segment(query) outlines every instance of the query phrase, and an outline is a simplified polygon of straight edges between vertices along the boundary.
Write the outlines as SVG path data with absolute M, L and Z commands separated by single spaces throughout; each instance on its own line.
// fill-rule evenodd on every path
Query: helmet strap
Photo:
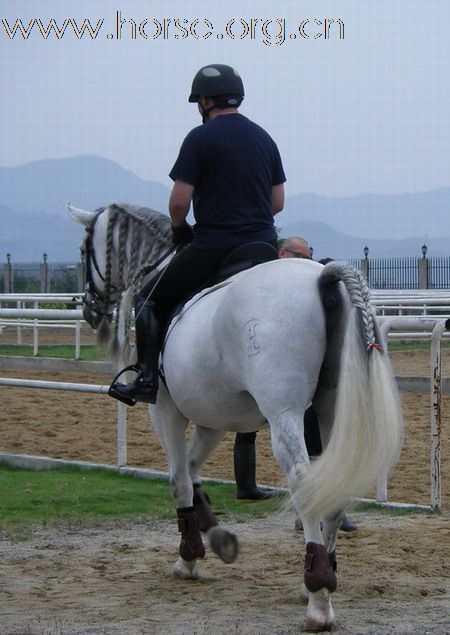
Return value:
M 205 124 L 209 119 L 209 114 L 210 112 L 218 107 L 216 104 L 214 104 L 208 108 L 205 108 L 201 107 L 201 109 L 202 123 Z

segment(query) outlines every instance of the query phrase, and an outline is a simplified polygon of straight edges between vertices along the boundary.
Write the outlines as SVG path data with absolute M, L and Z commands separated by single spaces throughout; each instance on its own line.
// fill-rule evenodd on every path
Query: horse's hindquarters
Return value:
M 324 318 L 317 287 L 317 279 L 321 268 L 316 266 L 302 268 L 283 265 L 282 260 L 261 265 L 239 275 L 228 285 L 204 296 L 191 304 L 170 330 L 164 353 L 164 370 L 169 391 L 174 401 L 186 416 L 206 426 L 236 430 L 254 430 L 272 413 L 288 407 L 305 407 L 314 394 L 326 346 Z

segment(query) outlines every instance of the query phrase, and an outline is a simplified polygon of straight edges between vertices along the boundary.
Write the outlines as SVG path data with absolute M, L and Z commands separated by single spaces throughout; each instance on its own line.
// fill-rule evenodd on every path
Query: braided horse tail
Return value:
M 402 443 L 402 413 L 397 389 L 388 358 L 381 341 L 370 299 L 369 289 L 362 274 L 353 267 L 345 263 L 331 262 L 325 266 L 319 280 L 320 287 L 335 286 L 341 280 L 345 286 L 351 305 L 346 317 L 342 316 L 343 347 L 341 352 L 334 420 L 330 439 L 323 453 L 302 476 L 296 496 L 299 508 L 309 515 L 320 517 L 346 507 L 351 499 L 363 495 L 373 486 L 380 475 L 387 475 L 398 459 Z

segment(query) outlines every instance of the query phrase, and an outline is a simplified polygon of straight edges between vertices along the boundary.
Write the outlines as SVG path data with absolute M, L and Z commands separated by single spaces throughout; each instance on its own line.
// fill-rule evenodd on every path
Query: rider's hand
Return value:
M 176 226 L 172 225 L 172 236 L 173 242 L 176 247 L 180 247 L 184 245 L 188 244 L 192 242 L 194 236 L 194 232 L 192 227 L 186 222 L 180 226 Z

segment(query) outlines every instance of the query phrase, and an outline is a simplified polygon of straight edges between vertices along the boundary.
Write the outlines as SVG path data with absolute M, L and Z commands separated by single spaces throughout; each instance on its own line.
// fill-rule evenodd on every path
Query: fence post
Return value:
M 443 332 L 450 327 L 450 320 L 439 322 L 434 326 L 432 333 L 431 346 L 431 371 L 432 375 L 431 388 L 431 467 L 431 506 L 434 511 L 441 511 L 442 490 L 441 481 L 441 447 L 442 425 L 442 390 L 441 341 Z
M 4 293 L 14 293 L 14 284 L 12 272 L 11 257 L 11 253 L 6 254 L 7 261 L 4 265 Z
M 422 249 L 422 258 L 418 262 L 419 289 L 428 289 L 428 259 L 426 258 L 427 250 L 427 246 L 424 244 L 421 249 Z
M 364 260 L 361 260 L 361 270 L 367 281 L 368 283 L 369 281 L 369 262 L 368 258 L 369 250 L 368 246 L 366 245 L 363 250 L 364 254 Z
M 43 263 L 40 264 L 40 281 L 41 293 L 49 293 L 49 279 L 48 272 L 47 255 L 45 252 L 43 255 Z

